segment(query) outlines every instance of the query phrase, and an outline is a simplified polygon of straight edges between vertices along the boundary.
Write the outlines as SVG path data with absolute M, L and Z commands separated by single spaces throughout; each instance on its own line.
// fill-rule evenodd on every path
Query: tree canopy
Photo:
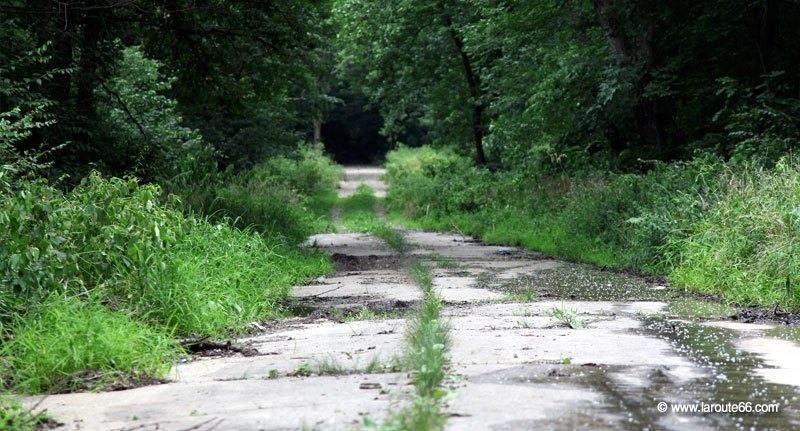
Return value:
M 600 164 L 619 169 L 638 169 L 640 159 L 677 160 L 705 151 L 731 156 L 775 158 L 798 144 L 800 73 L 800 4 L 791 0 L 654 2 L 645 0 L 537 1 L 458 0 L 179 1 L 133 0 L 28 1 L 9 0 L 1 8 L 2 109 L 56 122 L 15 144 L 22 150 L 51 151 L 61 171 L 78 172 L 90 164 L 113 173 L 132 172 L 149 179 L 177 158 L 213 158 L 220 167 L 245 168 L 270 156 L 289 152 L 301 141 L 328 137 L 334 148 L 356 148 L 422 144 L 455 145 L 479 164 L 508 167 L 548 168 Z M 380 112 L 381 120 L 347 118 L 356 130 L 370 130 L 369 136 L 341 129 L 346 109 Z M 373 136 L 377 126 L 383 138 Z

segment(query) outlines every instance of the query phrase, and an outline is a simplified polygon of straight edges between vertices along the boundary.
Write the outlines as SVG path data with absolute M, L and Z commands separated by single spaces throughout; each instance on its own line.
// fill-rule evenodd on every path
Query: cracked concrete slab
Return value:
M 365 415 L 377 421 L 383 419 L 402 402 L 402 394 L 410 389 L 405 376 L 399 373 L 387 374 L 307 377 L 286 377 L 274 379 L 252 379 L 192 382 L 179 382 L 116 392 L 55 395 L 47 397 L 40 406 L 62 421 L 64 430 L 122 430 L 126 429 L 165 430 L 195 429 L 200 430 L 266 430 L 311 429 L 352 430 L 359 429 Z M 379 384 L 381 389 L 361 389 L 365 382 Z

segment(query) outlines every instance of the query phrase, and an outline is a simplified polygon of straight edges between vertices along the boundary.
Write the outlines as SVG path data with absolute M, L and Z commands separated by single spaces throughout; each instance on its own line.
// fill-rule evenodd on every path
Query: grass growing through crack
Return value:
M 463 266 L 457 262 L 451 260 L 446 257 L 439 254 L 435 252 L 430 254 L 430 258 L 435 261 L 438 267 L 446 269 L 453 269 L 460 268 Z
M 361 307 L 358 311 L 349 313 L 343 316 L 340 320 L 346 322 L 369 320 L 375 320 L 392 319 L 400 317 L 400 312 L 397 310 L 382 310 L 374 311 L 365 305 Z
M 576 310 L 568 310 L 565 308 L 553 307 L 550 312 L 551 316 L 564 325 L 572 329 L 581 329 L 585 327 L 587 323 L 585 319 L 578 317 Z
M 0 431 L 32 431 L 49 428 L 47 425 L 48 419 L 47 415 L 43 412 L 34 413 L 35 407 L 28 409 L 24 408 L 18 401 L 8 398 L 0 398 Z
M 519 291 L 509 292 L 503 296 L 503 300 L 507 302 L 531 302 L 535 301 L 539 299 L 538 295 L 532 290 L 523 290 Z
M 423 290 L 425 297 L 410 322 L 406 340 L 407 346 L 405 365 L 415 384 L 415 391 L 411 405 L 391 417 L 381 428 L 389 430 L 443 430 L 445 419 L 441 410 L 447 392 L 441 385 L 446 376 L 446 369 L 449 358 L 449 348 L 450 344 L 449 327 L 441 318 L 442 300 L 434 290 L 432 277 L 429 268 L 419 261 L 415 260 L 411 264 L 410 271 L 413 279 Z M 375 425 L 366 420 L 366 425 Z
M 351 366 L 344 365 L 331 357 L 313 362 L 310 366 L 314 375 L 340 375 L 363 374 L 372 374 L 394 372 L 399 371 L 401 363 L 399 357 L 393 356 L 387 360 L 383 360 L 377 356 L 373 356 L 365 365 L 361 366 L 357 362 Z
M 401 369 L 401 360 L 396 356 L 392 356 L 385 360 L 375 355 L 363 366 L 359 364 L 357 357 L 352 365 L 346 365 L 331 357 L 300 364 L 288 376 L 303 377 L 314 375 L 319 376 L 332 375 L 337 376 L 357 374 L 372 374 L 396 372 Z M 280 377 L 279 370 L 271 370 L 265 378 L 270 379 Z
M 408 250 L 408 245 L 402 232 L 384 223 L 378 222 L 373 227 L 370 232 L 377 237 L 381 239 L 393 250 L 400 253 L 404 253 Z

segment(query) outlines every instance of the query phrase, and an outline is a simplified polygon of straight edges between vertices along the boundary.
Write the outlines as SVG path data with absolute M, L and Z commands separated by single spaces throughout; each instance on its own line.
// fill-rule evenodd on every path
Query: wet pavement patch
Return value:
M 738 348 L 733 342 L 741 336 L 735 330 L 705 325 L 695 322 L 667 318 L 663 316 L 650 316 L 642 318 L 645 324 L 640 330 L 646 335 L 659 337 L 669 342 L 676 352 L 686 357 L 708 372 L 708 376 L 692 380 L 681 385 L 668 387 L 662 390 L 664 400 L 669 402 L 719 404 L 731 403 L 778 404 L 779 411 L 759 414 L 751 413 L 722 413 L 701 416 L 706 424 L 729 429 L 775 429 L 779 430 L 798 429 L 800 425 L 800 391 L 796 386 L 772 383 L 766 380 L 759 374 L 759 370 L 771 368 L 758 356 Z M 685 412 L 685 416 L 698 415 Z
M 728 319 L 737 314 L 737 308 L 716 302 L 698 300 L 691 297 L 678 297 L 669 301 L 666 312 L 668 316 L 699 320 Z
M 508 293 L 525 295 L 547 299 L 557 298 L 567 300 L 602 301 L 660 301 L 669 298 L 670 294 L 667 290 L 655 288 L 642 279 L 619 273 L 601 270 L 588 265 L 568 263 L 554 268 L 546 269 L 514 278 L 509 280 L 499 279 L 492 273 L 487 273 L 478 277 L 479 286 L 504 291 Z

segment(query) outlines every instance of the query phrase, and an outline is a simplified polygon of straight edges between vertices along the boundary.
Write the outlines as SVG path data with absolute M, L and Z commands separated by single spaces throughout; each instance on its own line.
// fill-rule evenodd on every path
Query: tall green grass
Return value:
M 251 322 L 277 317 L 284 312 L 282 304 L 287 300 L 291 285 L 303 283 L 310 277 L 333 272 L 332 264 L 325 254 L 304 251 L 283 243 L 272 241 L 249 230 L 242 231 L 224 223 L 214 224 L 199 220 L 186 221 L 185 239 L 171 248 L 167 268 L 162 283 L 151 286 L 134 308 L 144 317 L 172 330 L 180 336 L 207 335 L 218 337 L 246 330 Z
M 225 212 L 209 216 L 194 216 L 173 196 L 165 196 L 157 185 L 142 185 L 134 178 L 105 178 L 93 173 L 67 193 L 52 187 L 43 180 L 7 181 L 5 164 L 0 171 L 0 266 L 0 375 L 6 388 L 30 393 L 104 387 L 118 380 L 133 381 L 164 377 L 181 349 L 171 340 L 177 336 L 227 336 L 245 331 L 251 322 L 281 316 L 292 285 L 334 270 L 328 256 L 303 250 L 296 245 L 303 235 L 314 231 L 317 219 L 303 208 L 317 196 L 329 196 L 336 186 L 337 168 L 316 149 L 312 161 L 303 159 L 272 166 L 269 175 L 261 171 L 241 176 L 248 179 L 229 188 L 242 205 L 227 203 Z M 312 172 L 321 166 L 326 172 Z
M 35 312 L 17 317 L 12 324 L 14 334 L 0 348 L 1 363 L 5 386 L 25 393 L 54 392 L 63 392 L 85 387 L 102 387 L 119 379 L 135 381 L 146 378 L 165 378 L 179 351 L 178 345 L 163 328 L 152 327 L 135 319 L 129 312 L 113 311 L 96 302 L 51 297 Z
M 724 188 L 720 193 L 720 204 L 710 209 L 691 234 L 682 241 L 680 258 L 670 274 L 670 280 L 677 285 L 712 294 L 721 294 L 738 302 L 765 305 L 775 303 L 800 305 L 800 167 L 797 160 L 784 159 L 774 169 L 754 168 L 727 172 L 722 176 Z
M 667 276 L 677 286 L 719 296 L 741 304 L 770 305 L 777 302 L 791 307 L 800 306 L 797 247 L 799 206 L 797 179 L 800 169 L 797 159 L 788 156 L 773 168 L 766 168 L 754 162 L 725 162 L 713 157 L 702 157 L 691 161 L 668 164 L 656 164 L 645 174 L 619 174 L 597 171 L 577 172 L 572 176 L 544 177 L 521 171 L 492 172 L 471 166 L 469 161 L 447 150 L 401 148 L 387 156 L 388 183 L 387 207 L 390 220 L 413 227 L 454 231 L 477 236 L 490 243 L 518 245 L 553 255 Z

